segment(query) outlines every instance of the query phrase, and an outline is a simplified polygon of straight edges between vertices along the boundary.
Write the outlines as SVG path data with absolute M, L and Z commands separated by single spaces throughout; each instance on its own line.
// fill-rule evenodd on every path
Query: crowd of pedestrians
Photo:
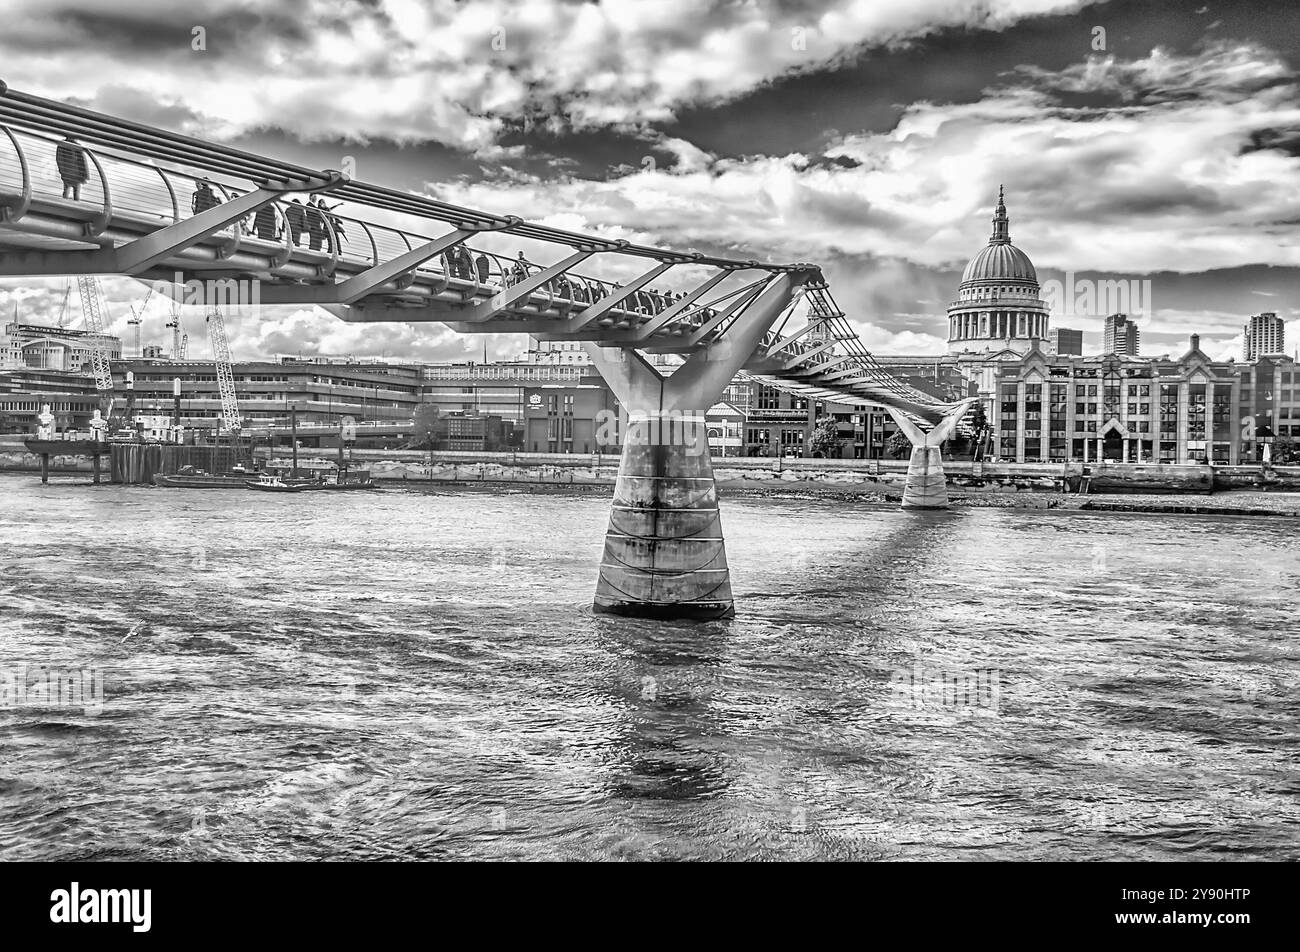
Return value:
M 336 243 L 347 239 L 340 220 L 333 212 L 339 205 L 327 206 L 320 195 L 311 195 L 305 202 L 296 197 L 286 204 L 283 217 L 293 246 L 306 246 L 312 251 L 334 252 Z M 63 197 L 79 201 L 81 187 L 90 179 L 85 150 L 69 135 L 56 148 L 56 164 L 64 186 Z M 481 252 L 475 256 L 465 245 L 459 244 L 443 255 L 445 270 L 453 277 L 474 281 L 482 285 L 490 283 L 493 268 L 489 257 Z M 562 274 L 545 285 L 545 289 L 559 298 L 589 304 L 613 289 L 601 282 L 574 281 Z M 685 293 L 639 290 L 620 303 L 623 308 L 644 316 L 656 316 L 685 298 Z M 267 203 L 253 215 L 251 227 L 241 223 L 240 227 L 267 241 L 278 241 L 283 235 L 273 204 Z M 506 286 L 516 285 L 542 269 L 529 261 L 522 249 L 509 268 L 500 267 L 501 279 Z M 204 179 L 197 181 L 190 208 L 197 215 L 222 203 L 211 182 Z M 699 308 L 692 315 L 708 321 L 717 314 L 712 308 Z

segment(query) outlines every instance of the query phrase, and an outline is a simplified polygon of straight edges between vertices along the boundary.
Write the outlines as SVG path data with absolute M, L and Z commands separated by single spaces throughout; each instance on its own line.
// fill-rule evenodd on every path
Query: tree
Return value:
M 973 430 L 972 440 L 973 458 L 977 460 L 982 459 L 988 427 L 988 420 L 982 403 L 977 403 L 972 417 L 971 426 Z
M 838 422 L 832 417 L 828 417 L 818 423 L 813 433 L 810 445 L 810 452 L 813 457 L 834 458 L 840 458 L 843 444 L 839 436 Z
M 415 449 L 427 449 L 432 452 L 438 437 L 440 412 L 439 408 L 433 404 L 423 403 L 416 408 L 413 421 L 413 434 L 410 446 Z
M 1275 438 L 1272 450 L 1272 462 L 1281 465 L 1300 463 L 1300 449 L 1292 438 L 1286 435 Z
M 901 459 L 910 456 L 912 445 L 910 441 L 903 432 L 897 431 L 889 438 L 886 449 L 892 459 Z

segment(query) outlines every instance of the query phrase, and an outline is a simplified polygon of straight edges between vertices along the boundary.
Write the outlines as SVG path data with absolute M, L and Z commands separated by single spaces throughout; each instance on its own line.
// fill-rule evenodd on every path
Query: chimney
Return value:
M 1191 350 L 1195 351 L 1199 350 L 1200 340 L 1200 336 L 1197 334 L 1192 334 L 1190 337 Z

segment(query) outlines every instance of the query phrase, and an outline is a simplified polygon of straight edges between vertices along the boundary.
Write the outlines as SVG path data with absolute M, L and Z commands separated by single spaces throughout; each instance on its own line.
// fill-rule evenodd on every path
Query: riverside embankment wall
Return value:
M 612 486 L 619 470 L 618 455 L 437 452 L 390 450 L 351 450 L 353 465 L 367 466 L 378 480 L 474 483 L 514 483 L 550 486 L 578 485 Z M 714 457 L 711 463 L 721 489 L 808 489 L 890 495 L 901 493 L 907 461 Z M 1170 491 L 1195 492 L 1232 489 L 1263 488 L 1300 492 L 1300 466 L 1276 467 L 1266 474 L 1258 466 L 1230 466 L 1146 464 L 1089 464 L 1086 469 L 1094 491 L 1123 491 L 1095 484 L 1132 485 L 1131 491 L 1144 491 L 1153 484 L 1167 484 Z M 946 460 L 944 466 L 951 486 L 994 491 L 1077 491 L 1085 471 L 1083 464 L 979 463 Z M 24 448 L 21 438 L 0 439 L 0 471 L 39 472 L 39 459 Z M 91 473 L 91 460 L 82 457 L 52 456 L 51 473 Z M 300 459 L 334 459 L 333 452 L 300 451 Z M 287 459 L 279 452 L 276 460 Z
M 1260 488 L 1300 491 L 1300 467 L 1279 467 L 1264 475 L 1259 467 L 1215 467 L 1207 465 L 1129 464 L 1063 464 L 975 463 L 969 461 L 944 461 L 945 471 L 952 486 L 1011 491 L 1078 491 L 1086 470 L 1092 491 L 1151 491 L 1155 485 L 1167 486 L 1166 491 L 1210 493 L 1213 489 Z M 366 465 L 379 480 L 612 486 L 620 462 L 616 455 L 531 454 L 353 450 L 353 463 Z M 885 495 L 901 493 L 908 465 L 906 461 L 713 457 L 712 466 L 720 488 L 818 488 Z

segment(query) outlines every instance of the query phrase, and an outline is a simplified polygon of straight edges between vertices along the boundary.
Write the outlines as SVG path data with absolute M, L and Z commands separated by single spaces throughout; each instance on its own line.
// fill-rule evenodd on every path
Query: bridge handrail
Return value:
M 0 81 L 0 121 L 8 120 L 61 134 L 79 133 L 82 139 L 111 148 L 144 150 L 163 158 L 255 183 L 288 178 L 308 182 L 329 181 L 337 175 L 211 143 L 21 92 Z M 378 208 L 454 224 L 467 221 L 495 223 L 497 215 L 346 178 L 330 190 L 334 196 Z M 520 236 L 563 245 L 611 247 L 609 239 L 521 221 L 501 229 Z M 682 253 L 646 245 L 619 242 L 618 253 L 661 260 L 678 256 Z M 752 262 L 702 255 L 698 263 L 725 266 L 747 265 Z M 756 267 L 773 270 L 804 266 L 754 263 Z
M 118 207 L 163 221 L 175 222 L 194 213 L 192 202 L 181 208 L 177 183 L 183 180 L 195 195 L 203 183 L 228 200 L 244 193 L 250 182 L 243 180 L 240 187 L 212 174 L 202 176 L 137 159 L 116 149 L 94 149 L 77 142 L 93 164 L 104 160 L 109 169 L 100 176 L 103 194 L 125 194 L 136 199 L 125 204 L 113 202 Z M 340 257 L 378 264 L 383 244 L 375 235 L 382 234 L 410 249 L 412 239 L 424 243 L 432 237 L 333 211 L 324 214 L 330 262 L 321 269 L 331 273 Z M 569 271 L 566 283 L 544 286 L 533 293 L 546 296 L 566 314 L 575 306 L 574 298 L 558 294 L 559 287 L 571 292 L 575 286 L 585 287 L 595 301 L 615 286 L 592 276 Z M 634 315 L 649 318 L 671 305 L 672 293 L 650 288 L 640 290 L 612 310 L 611 315 L 626 320 Z M 475 285 L 484 283 L 477 280 L 477 257 L 481 255 L 489 261 L 489 273 L 495 272 L 500 288 L 512 282 L 515 262 L 499 254 L 464 244 L 475 260 L 468 277 Z M 257 236 L 254 213 L 216 232 L 229 237 L 220 254 L 228 257 L 242 245 L 245 236 Z M 285 229 L 289 253 L 306 243 L 294 240 L 288 221 L 289 201 L 281 199 L 271 203 L 280 225 Z M 350 235 L 341 223 L 352 224 L 369 238 L 369 255 L 352 251 Z M 163 185 L 154 202 L 141 198 L 142 179 L 155 177 Z M 123 180 L 127 188 L 111 189 L 112 170 L 137 170 L 141 173 Z M 19 134 L 55 146 L 61 140 L 23 127 Z M 441 256 L 442 269 L 431 267 L 429 261 L 415 269 L 426 273 L 451 272 L 445 255 Z M 702 313 L 697 305 L 681 316 Z M 101 216 L 98 225 L 107 226 L 106 216 Z M 5 124 L 0 128 L 13 135 Z
M 87 225 L 88 238 L 109 227 L 114 190 L 103 165 L 114 169 L 120 207 L 141 210 L 163 221 L 184 217 L 175 186 L 179 181 L 207 182 L 230 198 L 231 192 L 262 188 L 280 192 L 328 192 L 331 197 L 375 211 L 386 211 L 465 229 L 484 229 L 579 249 L 736 270 L 755 269 L 770 274 L 801 272 L 818 308 L 817 319 L 834 325 L 834 339 L 846 352 L 838 365 L 864 377 L 857 385 L 876 388 L 936 409 L 946 405 L 898 381 L 880 367 L 831 300 L 818 268 L 807 264 L 779 264 L 691 254 L 574 232 L 481 211 L 347 178 L 336 172 L 318 170 L 253 154 L 16 91 L 0 81 L 0 124 L 21 154 L 22 148 L 8 123 L 46 142 L 58 134 L 76 137 L 89 162 L 95 166 L 102 195 L 101 216 Z M 342 256 L 366 259 L 354 252 L 343 222 L 353 220 L 370 241 L 369 262 L 375 266 L 384 255 L 383 245 L 394 244 L 403 253 L 411 248 L 413 233 L 332 211 L 324 214 L 330 262 L 318 272 L 331 275 Z M 679 293 L 642 286 L 599 323 L 642 326 L 674 305 Z M 517 307 L 549 311 L 559 299 L 572 308 L 578 288 L 609 293 L 609 284 L 575 273 L 532 290 Z M 703 344 L 707 333 L 724 334 L 724 328 L 706 326 L 713 318 L 708 307 L 694 302 L 674 318 L 690 315 L 689 319 L 655 332 L 681 333 L 683 328 L 698 327 L 702 332 L 693 344 Z M 477 296 L 485 280 L 474 257 L 467 275 L 459 263 L 459 292 Z M 248 229 L 243 221 L 234 221 L 219 231 L 230 239 L 217 253 L 223 257 L 234 253 Z M 504 285 L 510 275 L 501 256 L 465 246 L 464 252 L 487 257 L 489 276 L 494 262 Z M 158 175 L 166 193 L 165 200 L 153 201 L 138 170 L 148 169 L 148 182 Z M 443 255 L 440 294 L 447 290 L 450 262 Z M 813 347 L 796 341 L 793 355 L 810 354 Z M 133 158 L 144 151 L 151 161 Z M 190 175 L 190 169 L 200 169 L 201 177 Z M 30 162 L 24 178 L 33 177 Z

